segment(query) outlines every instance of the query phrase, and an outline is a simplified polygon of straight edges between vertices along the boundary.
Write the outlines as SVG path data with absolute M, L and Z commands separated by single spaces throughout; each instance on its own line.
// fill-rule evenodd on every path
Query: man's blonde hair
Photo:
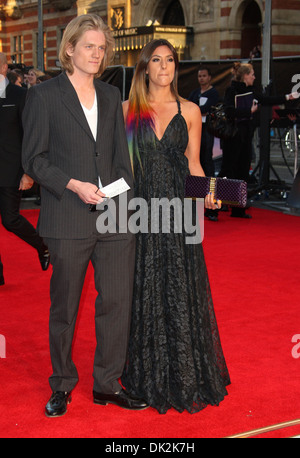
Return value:
M 101 31 L 105 37 L 105 53 L 98 72 L 95 76 L 97 78 L 103 73 L 106 67 L 110 64 L 113 55 L 114 41 L 111 31 L 107 25 L 104 22 L 101 17 L 95 14 L 86 14 L 77 17 L 70 21 L 65 30 L 61 41 L 59 54 L 59 58 L 62 68 L 72 75 L 74 70 L 71 58 L 67 53 L 68 46 L 70 45 L 74 48 L 85 32 L 92 30 Z

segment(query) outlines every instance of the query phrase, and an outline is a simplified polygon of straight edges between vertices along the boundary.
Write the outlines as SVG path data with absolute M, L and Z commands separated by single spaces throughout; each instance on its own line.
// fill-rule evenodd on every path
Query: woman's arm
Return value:
M 122 103 L 122 107 L 123 113 L 124 121 L 126 121 L 129 105 L 129 101 L 127 100 Z
M 200 110 L 196 105 L 191 102 L 187 102 L 183 104 L 183 115 L 186 120 L 188 128 L 189 142 L 185 154 L 188 159 L 189 164 L 189 168 L 191 175 L 200 176 L 206 176 L 200 163 L 200 150 L 201 144 L 202 122 L 202 118 Z M 205 198 L 205 207 L 211 209 L 221 208 L 221 201 L 215 202 L 213 194 L 208 194 Z
M 183 110 L 183 115 L 186 121 L 188 129 L 188 144 L 185 153 L 189 163 L 189 168 L 191 175 L 201 176 L 205 176 L 203 169 L 200 163 L 200 149 L 201 145 L 202 123 L 202 118 L 200 108 L 191 102 L 185 102 L 182 104 Z

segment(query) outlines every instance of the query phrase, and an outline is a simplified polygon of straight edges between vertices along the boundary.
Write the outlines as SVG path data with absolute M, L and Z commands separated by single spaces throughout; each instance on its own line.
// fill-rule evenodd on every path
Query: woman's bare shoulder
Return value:
M 199 119 L 197 118 L 201 118 L 201 114 L 200 107 L 193 102 L 189 101 L 185 99 L 181 99 L 180 101 L 181 103 L 182 113 L 185 118 L 190 121 L 197 120 Z
M 190 101 L 186 99 L 181 98 L 180 103 L 181 101 L 182 108 L 188 112 L 193 113 L 191 114 L 199 112 L 200 110 L 199 106 L 195 104 L 196 103 Z
M 128 111 L 129 105 L 129 101 L 127 100 L 122 103 L 123 114 L 125 119 L 126 119 Z

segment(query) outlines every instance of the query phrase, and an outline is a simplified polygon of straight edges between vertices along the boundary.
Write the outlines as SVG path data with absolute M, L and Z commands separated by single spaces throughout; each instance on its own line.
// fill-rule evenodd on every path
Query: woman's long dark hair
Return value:
M 134 147 L 134 136 L 140 123 L 142 122 L 153 126 L 153 112 L 148 99 L 148 82 L 147 69 L 151 58 L 156 49 L 161 46 L 167 46 L 170 50 L 174 59 L 175 67 L 175 72 L 173 80 L 170 87 L 172 93 L 176 99 L 180 99 L 177 87 L 179 62 L 177 52 L 171 43 L 164 39 L 154 39 L 146 45 L 142 50 L 139 57 L 132 82 L 129 97 L 129 104 L 126 122 L 126 127 L 130 156 L 133 164 L 133 155 L 135 151 L 139 158 L 137 147 Z

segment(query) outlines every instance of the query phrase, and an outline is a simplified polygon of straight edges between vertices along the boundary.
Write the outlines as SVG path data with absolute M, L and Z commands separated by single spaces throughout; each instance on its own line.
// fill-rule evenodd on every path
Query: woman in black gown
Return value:
M 230 382 L 229 376 L 222 350 L 214 311 L 203 252 L 201 243 L 187 244 L 184 230 L 166 233 L 149 231 L 137 233 L 135 282 L 128 359 L 122 378 L 122 383 L 128 391 L 142 398 L 161 413 L 166 413 L 171 407 L 180 412 L 186 410 L 191 413 L 197 412 L 208 405 L 218 405 L 227 393 L 226 387 Z M 150 221 L 151 201 L 156 198 L 179 199 L 184 208 L 184 189 L 186 176 L 190 174 L 204 176 L 199 160 L 201 133 L 201 112 L 196 105 L 180 98 L 177 92 L 177 78 L 178 58 L 172 45 L 165 40 L 154 40 L 143 49 L 137 65 L 129 98 L 123 105 L 135 178 L 135 195 L 148 203 Z M 216 208 L 212 195 L 208 195 L 205 200 L 206 208 Z M 174 215 L 170 211 L 171 227 L 174 227 Z

